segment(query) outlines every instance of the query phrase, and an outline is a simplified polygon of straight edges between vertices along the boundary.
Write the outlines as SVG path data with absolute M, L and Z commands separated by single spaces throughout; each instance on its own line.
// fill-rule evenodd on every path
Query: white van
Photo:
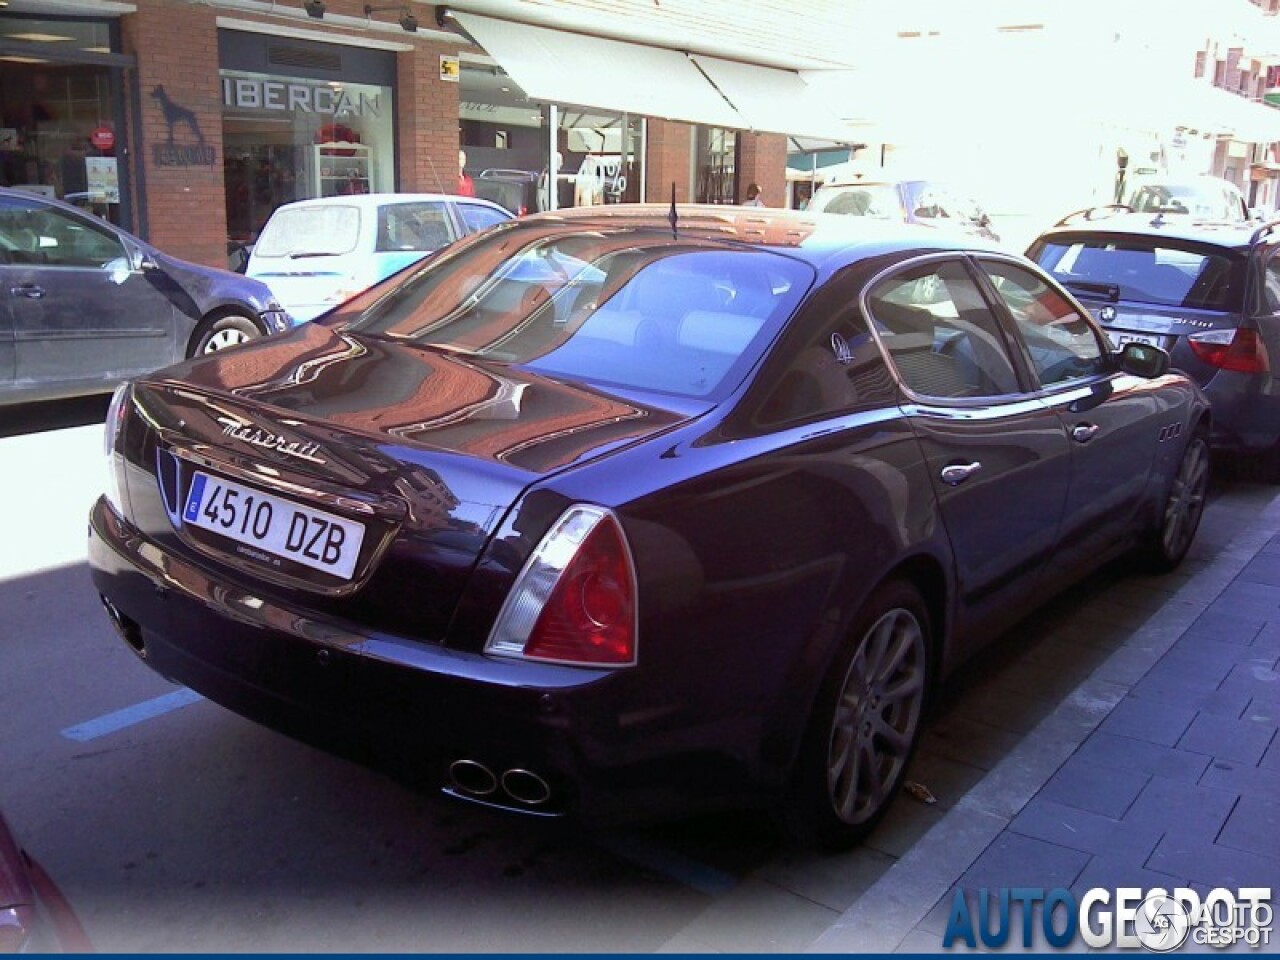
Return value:
M 458 238 L 512 218 L 507 209 L 483 199 L 439 194 L 388 193 L 339 196 L 304 200 L 282 205 L 273 212 L 252 250 L 245 273 L 265 283 L 297 324 L 310 320 Z

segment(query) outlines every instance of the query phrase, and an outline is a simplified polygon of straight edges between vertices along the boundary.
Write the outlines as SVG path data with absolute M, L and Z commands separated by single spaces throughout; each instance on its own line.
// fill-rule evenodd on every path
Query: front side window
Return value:
M 1107 367 L 1106 355 L 1093 326 L 1072 303 L 1030 271 L 1016 265 L 1000 261 L 981 261 L 999 295 L 1009 309 L 1041 384 L 1046 387 L 1103 373 Z
M 863 184 L 846 186 L 828 186 L 818 189 L 810 206 L 810 211 L 894 220 L 901 220 L 902 212 L 897 189 L 893 184 Z
M 1035 255 L 1036 262 L 1064 286 L 1076 293 L 1111 296 L 1116 299 L 1169 306 L 1217 310 L 1239 310 L 1243 295 L 1245 272 L 1245 256 L 1230 251 L 1154 237 L 1094 235 L 1075 238 L 1054 238 L 1043 244 Z
M 654 230 L 569 233 L 548 237 L 544 227 L 514 223 L 452 246 L 395 287 L 376 287 L 333 315 L 356 331 L 430 346 L 565 379 L 700 398 L 722 396 L 760 356 L 813 281 L 812 268 L 790 258 L 759 249 L 735 249 Z
M 122 243 L 114 234 L 90 221 L 42 204 L 10 199 L 0 200 L 0 263 L 66 267 L 101 267 L 125 257 L 126 253 Z
M 452 242 L 455 235 L 443 202 L 401 202 L 380 206 L 377 211 L 377 231 L 376 248 L 377 252 L 398 251 L 410 251 L 431 252 Z
M 907 269 L 877 283 L 867 295 L 867 309 L 904 385 L 915 395 L 928 398 L 961 398 L 1005 396 L 1019 391 L 1017 376 L 999 326 L 964 264 L 957 260 L 933 261 Z

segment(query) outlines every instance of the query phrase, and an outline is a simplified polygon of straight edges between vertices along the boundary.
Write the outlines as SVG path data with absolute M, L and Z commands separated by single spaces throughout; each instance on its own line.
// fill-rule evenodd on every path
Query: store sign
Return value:
M 223 105 L 234 108 L 269 110 L 286 112 L 380 117 L 382 111 L 380 94 L 352 93 L 323 84 L 310 84 L 293 81 L 281 81 L 250 78 L 222 77 Z
M 115 136 L 114 131 L 111 127 L 105 126 L 99 126 L 92 131 L 89 138 L 92 145 L 97 149 L 104 151 L 109 151 L 115 146 Z

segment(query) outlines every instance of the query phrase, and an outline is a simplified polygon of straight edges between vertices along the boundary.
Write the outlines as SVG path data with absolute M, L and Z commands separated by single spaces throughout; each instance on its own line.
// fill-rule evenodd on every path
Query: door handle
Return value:
M 981 462 L 976 461 L 966 464 L 952 464 L 943 468 L 940 475 L 943 482 L 951 486 L 956 486 L 964 482 L 981 469 Z
M 1096 425 L 1087 423 L 1082 423 L 1072 428 L 1071 433 L 1072 438 L 1078 442 L 1083 443 L 1088 442 L 1097 433 L 1100 428 Z
M 43 288 L 33 284 L 24 284 L 18 286 L 12 287 L 10 291 L 12 295 L 24 297 L 32 299 L 40 299 L 46 294 Z

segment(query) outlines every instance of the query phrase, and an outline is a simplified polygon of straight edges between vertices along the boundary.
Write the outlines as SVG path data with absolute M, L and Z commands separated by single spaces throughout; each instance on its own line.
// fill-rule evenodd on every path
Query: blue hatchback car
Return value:
M 1120 204 L 1072 214 L 1041 235 L 1030 247 L 1027 255 L 1075 294 L 1099 321 L 1116 347 L 1135 341 L 1159 346 L 1170 353 L 1173 365 L 1190 375 L 1211 399 L 1213 417 L 1211 443 L 1216 448 L 1253 457 L 1271 479 L 1280 479 L 1280 383 L 1276 370 L 1280 349 L 1280 222 L 1215 221 L 1137 212 Z

